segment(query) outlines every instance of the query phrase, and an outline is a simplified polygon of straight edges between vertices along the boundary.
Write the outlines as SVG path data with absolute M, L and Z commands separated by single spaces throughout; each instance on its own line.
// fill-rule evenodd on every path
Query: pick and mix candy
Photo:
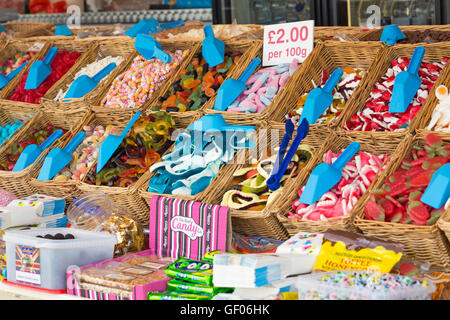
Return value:
M 354 206 L 371 184 L 382 167 L 383 162 L 388 158 L 386 154 L 378 156 L 366 152 L 360 151 L 353 159 L 344 166 L 343 171 L 343 175 L 339 183 L 326 193 L 315 203 L 311 205 L 304 204 L 300 202 L 300 198 L 305 186 L 298 190 L 299 198 L 293 202 L 292 207 L 294 211 L 288 213 L 289 218 L 294 219 L 317 221 L 340 217 L 348 215 Z M 324 163 L 332 164 L 340 155 L 342 151 L 336 154 L 329 150 L 323 157 Z
M 423 60 L 419 69 L 419 76 L 422 82 L 420 87 L 409 106 L 404 113 L 389 113 L 389 103 L 391 99 L 395 78 L 398 73 L 407 70 L 409 63 L 409 58 L 405 57 L 401 57 L 392 61 L 392 68 L 389 68 L 384 76 L 375 84 L 363 110 L 359 111 L 349 119 L 343 128 L 347 130 L 370 131 L 395 131 L 403 128 L 407 128 L 424 103 L 430 91 L 443 68 L 448 60 L 447 56 L 439 62 L 430 62 Z
M 270 191 L 267 185 L 267 180 L 270 176 L 277 157 L 277 153 L 268 157 L 251 166 L 236 170 L 233 174 L 234 179 L 229 187 L 230 188 L 223 196 L 221 206 L 227 206 L 234 209 L 256 211 L 261 211 L 279 195 L 282 194 L 283 188 L 288 178 L 297 176 L 311 158 L 313 154 L 313 150 L 309 145 L 301 144 L 297 150 L 280 182 L 281 187 L 275 191 Z
M 365 270 L 383 272 L 391 272 L 392 268 L 402 259 L 403 246 L 401 244 L 366 235 L 335 229 L 328 229 L 323 236 L 323 241 L 312 270 L 317 271 L 352 270 Z
M 331 123 L 337 119 L 344 109 L 345 104 L 353 93 L 363 77 L 365 70 L 358 68 L 354 69 L 348 68 L 343 70 L 343 76 L 336 86 L 332 93 L 333 95 L 333 101 L 332 103 L 319 118 L 316 122 L 318 124 L 326 124 Z M 295 111 L 287 115 L 287 118 L 300 117 L 302 113 L 303 109 L 308 93 L 304 93 L 298 100 L 297 107 Z M 320 88 L 325 84 L 329 77 L 329 75 L 326 70 L 323 70 L 320 84 Z
M 49 124 L 41 129 L 34 129 L 31 134 L 25 139 L 19 142 L 14 144 L 9 147 L 5 156 L 0 161 L 0 170 L 7 171 L 11 171 L 14 167 L 22 152 L 28 145 L 33 144 L 39 145 L 49 137 L 55 130 L 60 129 L 65 133 L 65 129 L 55 127 L 51 124 Z
M 9 99 L 14 101 L 18 101 L 36 104 L 38 104 L 40 100 L 45 94 L 60 78 L 64 76 L 69 69 L 75 64 L 77 60 L 81 55 L 79 52 L 70 52 L 66 50 L 61 50 L 57 52 L 57 53 L 51 64 L 52 70 L 48 77 L 40 84 L 38 88 L 34 89 L 24 89 L 25 85 L 28 75 L 28 71 L 23 75 L 18 85 Z
M 403 159 L 401 165 L 394 174 L 387 178 L 384 185 L 379 189 L 373 190 L 370 199 L 366 204 L 364 210 L 366 219 L 380 221 L 405 224 L 422 225 L 431 225 L 435 224 L 445 211 L 444 206 L 438 209 L 434 209 L 420 201 L 423 194 L 430 182 L 433 174 L 442 166 L 450 161 L 450 145 L 445 145 L 440 137 L 431 133 L 426 136 L 426 144 L 423 148 L 418 145 L 413 146 L 411 152 L 411 156 Z
M 425 129 L 433 131 L 441 131 L 450 133 L 450 96 L 448 93 L 448 89 L 445 85 L 440 85 L 436 90 L 436 97 L 438 98 L 439 102 L 435 108 L 432 113 L 430 122 Z
M 14 57 L 7 59 L 7 60 L 0 63 L 0 73 L 6 76 L 7 75 L 12 71 L 19 67 L 28 61 L 29 61 L 35 56 L 37 52 L 35 51 L 27 51 L 25 52 L 21 52 L 17 53 Z
M 0 206 L 3 207 L 8 205 L 9 203 L 17 198 L 15 195 L 8 191 L 3 189 L 0 189 Z
M 15 132 L 21 128 L 23 124 L 21 121 L 17 120 L 12 123 L 13 124 L 8 124 L 2 127 L 1 125 L 0 128 L 0 144 L 1 144 L 14 134 Z
M 136 182 L 154 163 L 160 159 L 160 155 L 167 150 L 171 143 L 170 136 L 174 128 L 174 122 L 170 115 L 164 112 L 159 112 L 152 116 L 144 116 L 139 118 L 123 141 L 103 168 L 98 174 L 88 173 L 86 183 L 90 184 L 114 187 L 121 187 L 125 188 Z
M 374 273 L 362 271 L 337 271 L 301 276 L 296 284 L 298 291 L 298 299 L 301 300 L 430 300 L 433 293 L 436 288 L 433 282 L 428 280 L 386 273 Z
M 284 86 L 290 77 L 295 72 L 299 65 L 298 61 L 295 59 L 289 64 L 282 64 L 275 66 L 260 69 L 247 80 L 245 89 L 232 104 L 228 107 L 227 111 L 250 113 L 257 113 L 262 112 L 265 108 L 269 106 L 272 101 L 277 94 Z
M 81 181 L 86 175 L 91 165 L 93 165 L 97 159 L 99 147 L 109 134 L 120 135 L 120 131 L 119 128 L 111 126 L 104 127 L 100 125 L 96 126 L 92 125 L 83 126 L 83 131 L 85 132 L 86 136 L 82 142 L 75 150 L 72 155 L 72 162 L 62 170 L 52 179 L 56 181 L 65 181 L 70 180 Z
M 74 77 L 74 82 L 79 76 L 86 75 L 90 77 L 94 76 L 104 68 L 111 63 L 116 63 L 116 68 L 123 62 L 124 58 L 120 56 L 111 57 L 113 56 L 108 56 L 98 60 L 91 63 L 84 67 L 76 73 Z M 56 101 L 62 101 L 71 85 L 71 84 L 67 84 L 67 89 L 60 89 L 58 93 L 54 99 Z M 108 77 L 103 77 L 99 83 L 99 86 L 103 80 L 104 81 Z
M 170 112 L 183 112 L 189 110 L 197 110 L 213 96 L 224 81 L 242 54 L 237 51 L 230 54 L 225 53 L 224 62 L 212 68 L 208 65 L 200 53 L 195 54 L 191 62 L 186 69 L 182 70 L 181 75 L 173 84 L 168 92 L 162 97 L 158 98 L 158 102 L 152 108 L 152 110 L 164 110 Z
M 173 71 L 177 68 L 190 50 L 177 50 L 174 52 L 166 52 L 171 55 L 171 59 L 170 63 L 164 63 L 155 58 L 147 60 L 140 55 L 135 57 L 129 69 L 124 72 L 115 79 L 102 101 L 101 106 L 107 108 L 138 108 L 151 98 L 152 94 L 167 80 Z

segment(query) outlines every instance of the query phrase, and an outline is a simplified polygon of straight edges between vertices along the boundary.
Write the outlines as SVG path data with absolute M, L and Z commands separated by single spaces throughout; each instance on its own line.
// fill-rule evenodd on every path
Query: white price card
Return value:
M 309 20 L 303 21 L 289 23 L 270 25 L 265 25 L 264 30 L 263 57 L 263 66 L 267 66 L 276 65 L 284 63 L 290 63 L 293 59 L 297 59 L 300 63 L 304 61 L 309 54 L 313 50 L 314 42 L 314 20 Z

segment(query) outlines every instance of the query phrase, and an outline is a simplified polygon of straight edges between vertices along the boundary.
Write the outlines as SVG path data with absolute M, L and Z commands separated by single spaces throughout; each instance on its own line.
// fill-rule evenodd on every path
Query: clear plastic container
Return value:
M 335 271 L 331 272 L 320 272 L 298 277 L 296 284 L 299 300 L 429 300 L 436 289 L 435 283 L 427 280 L 390 274 L 372 274 L 367 277 L 367 287 L 349 285 L 343 281 L 335 282 L 330 280 L 336 276 L 338 272 L 342 274 L 369 274 L 365 271 Z M 395 288 L 385 286 L 384 284 L 392 285 L 392 282 L 384 282 L 379 276 L 390 276 L 394 279 L 400 279 L 402 283 L 418 281 L 421 283 L 405 286 L 398 286 Z M 326 282 L 326 278 L 331 281 Z
M 56 290 L 66 289 L 66 270 L 68 266 L 73 265 L 82 266 L 99 262 L 113 257 L 114 247 L 117 242 L 116 237 L 105 232 L 97 232 L 68 228 L 49 228 L 45 229 L 33 228 L 29 230 L 13 231 L 6 231 L 3 239 L 6 243 L 7 271 L 7 280 L 13 282 L 45 289 Z M 74 239 L 55 240 L 37 237 L 38 235 L 43 236 L 47 234 L 54 235 L 60 233 L 63 235 L 72 234 Z

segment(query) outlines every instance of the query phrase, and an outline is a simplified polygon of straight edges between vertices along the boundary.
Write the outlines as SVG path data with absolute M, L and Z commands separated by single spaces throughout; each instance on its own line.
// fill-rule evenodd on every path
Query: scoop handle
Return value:
M 105 77 L 113 70 L 117 67 L 116 63 L 112 62 L 105 67 L 96 74 L 94 75 L 92 79 L 97 83 L 99 82 Z
M 122 132 L 121 135 L 122 138 L 126 138 L 125 137 L 130 130 L 141 114 L 141 112 L 139 111 L 137 111 L 127 125 Z
M 206 25 L 203 30 L 204 30 L 204 33 L 205 37 L 213 37 L 211 38 L 215 37 L 214 34 L 214 33 L 213 29 L 211 25 Z
M 360 146 L 359 142 L 354 142 L 350 144 L 334 162 L 332 165 L 335 168 L 340 171 L 342 170 L 344 166 L 348 163 L 359 150 Z
M 164 63 L 168 63 L 171 61 L 171 57 L 170 54 L 167 53 L 159 48 L 155 45 L 154 50 L 154 57 L 159 60 L 163 62 Z
M 81 131 L 70 141 L 64 149 L 64 152 L 66 152 L 70 154 L 74 153 L 73 152 L 84 139 L 86 135 L 84 131 Z
M 10 72 L 7 76 L 8 80 L 9 80 L 13 79 L 16 75 L 20 73 L 20 71 L 28 64 L 28 60 L 27 62 L 23 64 L 14 70 Z
M 333 90 L 336 86 L 341 78 L 343 74 L 343 72 L 341 68 L 334 70 L 330 77 L 329 78 L 326 82 L 322 89 L 323 90 L 328 93 L 331 94 Z
M 238 80 L 241 82 L 246 83 L 249 78 L 253 73 L 259 65 L 261 63 L 261 59 L 258 57 L 257 57 L 252 60 L 252 61 L 239 78 Z
M 423 46 L 419 46 L 417 47 L 416 47 L 411 58 L 410 62 L 408 66 L 408 72 L 412 74 L 417 74 L 419 70 L 421 64 L 425 53 L 425 49 Z
M 42 60 L 44 64 L 49 65 L 50 65 L 56 55 L 58 48 L 54 47 L 50 48 L 43 60 Z
M 43 150 L 49 147 L 55 140 L 59 138 L 63 135 L 63 131 L 60 129 L 58 129 L 54 131 L 45 141 L 41 143 L 40 148 Z

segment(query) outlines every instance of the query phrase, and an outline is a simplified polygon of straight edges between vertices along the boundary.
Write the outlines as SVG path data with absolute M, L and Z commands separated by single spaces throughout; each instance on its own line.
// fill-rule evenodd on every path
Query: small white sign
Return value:
M 302 21 L 282 24 L 268 25 L 264 27 L 263 60 L 263 66 L 268 66 L 286 63 L 291 63 L 293 59 L 297 59 L 300 63 L 303 62 L 313 49 L 314 45 L 314 20 L 309 20 L 307 21 Z

